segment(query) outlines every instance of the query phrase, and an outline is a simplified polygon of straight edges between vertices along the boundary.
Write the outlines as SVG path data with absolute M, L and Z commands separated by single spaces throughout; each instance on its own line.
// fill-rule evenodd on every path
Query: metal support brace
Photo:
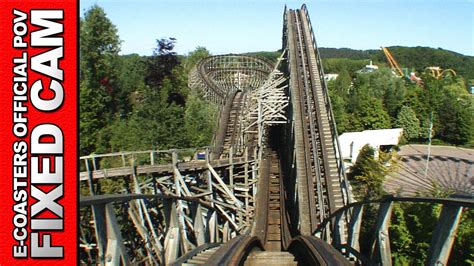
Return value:
M 101 204 L 102 205 L 94 205 L 92 206 L 92 210 L 94 221 L 95 226 L 94 227 L 96 236 L 99 255 L 99 259 L 101 263 L 104 263 L 105 259 L 105 255 L 107 243 L 107 230 L 105 210 L 105 205 Z
M 375 263 L 379 263 L 382 265 L 392 265 L 391 254 L 388 229 L 390 224 L 391 213 L 392 209 L 392 202 L 382 202 L 379 208 L 376 227 L 375 234 L 375 241 L 372 247 L 373 252 L 372 255 L 372 259 Z
M 120 230 L 115 214 L 112 204 L 107 204 L 105 207 L 105 212 L 107 227 L 107 246 L 105 256 L 105 265 L 120 265 L 121 259 L 125 266 L 130 263 L 128 257 Z
M 357 251 L 360 251 L 359 241 L 360 231 L 362 219 L 363 209 L 363 205 L 356 205 L 353 209 L 352 215 L 350 221 L 348 231 L 348 246 Z
M 457 227 L 458 227 L 461 216 L 462 211 L 462 207 L 458 206 L 447 205 L 443 205 L 441 213 L 439 219 L 432 237 L 427 264 L 425 265 L 447 265 L 447 263 L 456 234 Z
M 346 242 L 345 233 L 345 221 L 344 223 L 345 213 L 342 213 L 342 212 L 337 214 L 334 223 L 334 230 L 333 228 L 334 235 L 332 240 L 334 246 L 339 246 Z
M 165 264 L 169 264 L 173 262 L 178 258 L 180 243 L 180 233 L 178 217 L 176 207 L 176 203 L 165 200 L 164 203 L 165 212 L 167 222 L 168 232 L 166 233 L 164 245 L 165 251 Z

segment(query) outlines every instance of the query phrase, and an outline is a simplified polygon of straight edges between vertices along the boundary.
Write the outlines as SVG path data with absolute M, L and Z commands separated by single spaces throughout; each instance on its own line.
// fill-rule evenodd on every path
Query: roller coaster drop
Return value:
M 391 258 L 388 231 L 392 201 L 430 202 L 444 204 L 439 223 L 433 238 L 429 263 L 446 262 L 453 240 L 452 232 L 456 228 L 463 207 L 473 207 L 473 202 L 465 200 L 413 199 L 391 198 L 369 203 L 380 205 L 370 257 L 361 255 L 358 240 L 364 203 L 353 202 L 340 155 L 336 126 L 326 86 L 320 57 L 306 7 L 296 10 L 285 10 L 283 20 L 283 52 L 275 66 L 265 60 L 249 56 L 231 55 L 215 56 L 204 59 L 192 70 L 189 79 L 191 88 L 200 91 L 203 97 L 221 106 L 221 116 L 212 147 L 188 150 L 150 151 L 87 156 L 80 158 L 84 170 L 79 179 L 88 183 L 90 196 L 81 197 L 81 258 L 83 262 L 115 265 L 129 263 L 187 265 L 257 265 L 264 264 L 297 265 L 347 265 L 351 263 L 369 264 L 373 263 L 390 264 Z M 100 180 L 112 178 L 125 184 L 122 194 L 100 195 Z M 199 160 L 197 154 L 205 154 L 204 160 Z

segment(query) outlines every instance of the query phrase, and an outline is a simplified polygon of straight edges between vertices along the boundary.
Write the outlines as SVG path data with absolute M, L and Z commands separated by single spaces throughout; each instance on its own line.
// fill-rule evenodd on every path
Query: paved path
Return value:
M 461 196 L 474 197 L 474 150 L 448 146 L 431 146 L 431 154 L 426 177 L 425 178 L 426 161 L 428 150 L 428 145 L 406 145 L 401 147 L 399 154 L 401 158 L 398 171 L 387 176 L 384 184 L 384 188 L 387 192 L 404 196 L 431 195 L 436 191 L 446 191 Z

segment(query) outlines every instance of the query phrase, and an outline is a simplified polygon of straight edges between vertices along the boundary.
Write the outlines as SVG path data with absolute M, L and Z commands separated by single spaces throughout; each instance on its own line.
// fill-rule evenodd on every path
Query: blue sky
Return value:
M 97 4 L 103 8 L 111 21 L 117 26 L 122 43 L 122 54 L 136 53 L 149 56 L 156 45 L 156 39 L 174 36 L 177 40 L 176 51 L 180 54 L 185 54 L 193 50 L 198 46 L 204 46 L 214 54 L 237 53 L 255 51 L 273 51 L 281 48 L 282 24 L 283 9 L 285 4 L 292 9 L 299 8 L 303 2 L 297 1 L 264 0 L 256 1 L 233 1 L 215 0 L 211 1 L 185 0 L 166 1 L 148 0 L 129 1 L 119 0 L 80 0 L 81 16 L 92 4 Z M 455 0 L 436 1 L 424 0 L 392 0 L 388 1 L 374 0 L 322 0 L 306 2 L 319 47 L 346 47 L 354 49 L 378 49 L 382 46 L 400 45 L 405 46 L 425 46 L 450 50 L 467 55 L 474 56 L 474 0 L 459 1 Z

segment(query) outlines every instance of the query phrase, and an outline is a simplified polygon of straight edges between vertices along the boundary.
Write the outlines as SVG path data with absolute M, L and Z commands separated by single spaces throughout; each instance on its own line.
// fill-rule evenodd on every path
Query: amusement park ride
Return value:
M 393 56 L 386 47 L 381 47 L 389 63 L 391 68 L 398 77 L 404 77 L 409 80 L 421 86 L 424 84 L 422 79 L 416 75 L 415 71 L 408 73 L 408 69 L 402 69 L 398 63 Z M 438 80 L 443 78 L 456 76 L 456 72 L 451 69 L 443 69 L 438 66 L 431 66 L 425 68 L 425 72 L 433 77 Z

